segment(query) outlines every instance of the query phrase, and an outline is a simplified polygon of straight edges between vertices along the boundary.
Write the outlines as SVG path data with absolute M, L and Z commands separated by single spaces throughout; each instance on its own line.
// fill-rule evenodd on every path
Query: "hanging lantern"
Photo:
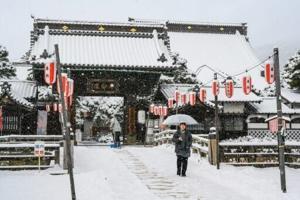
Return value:
M 275 78 L 274 65 L 269 61 L 267 61 L 265 65 L 265 80 L 266 80 L 268 84 L 272 84 L 274 82 Z
M 165 116 L 163 117 L 167 116 L 168 112 L 168 107 L 167 106 L 163 106 L 163 111 L 162 116 Z
M 155 116 L 159 115 L 159 108 L 156 104 L 154 107 L 154 115 L 157 115 Z
M 177 90 L 176 90 L 174 95 L 174 99 L 175 99 L 177 105 L 178 105 L 180 98 L 180 92 Z
M 174 98 L 168 98 L 168 108 L 173 108 L 174 104 Z
M 74 80 L 70 78 L 68 78 L 68 91 L 67 95 L 68 97 L 73 95 L 74 91 Z
M 68 90 L 69 90 L 68 85 L 68 80 L 67 73 L 61 73 L 62 81 L 63 88 L 62 86 L 62 88 L 65 96 L 67 96 Z M 60 93 L 60 88 L 59 81 L 57 81 L 57 91 L 59 95 Z
M 206 95 L 207 97 L 206 90 L 205 88 L 201 88 L 199 92 L 199 97 L 200 101 L 204 103 L 206 100 Z
M 154 113 L 154 109 L 155 105 L 154 104 L 150 104 L 149 108 L 149 112 L 152 113 Z
M 219 93 L 219 84 L 218 80 L 213 80 L 212 85 L 212 90 L 213 96 L 217 96 Z
M 193 91 L 189 93 L 189 99 L 190 105 L 194 106 L 196 103 L 196 92 L 193 92 Z
M 187 102 L 187 95 L 185 94 L 181 94 L 181 105 L 185 105 Z
M 162 116 L 163 114 L 163 106 L 161 104 L 159 107 L 159 114 L 157 115 Z
M 246 95 L 250 94 L 250 93 L 252 89 L 252 80 L 250 75 L 243 77 L 243 91 Z
M 57 103 L 54 103 L 53 106 L 53 111 L 56 112 L 57 112 L 58 108 L 57 107 Z
M 53 85 L 55 83 L 56 79 L 56 65 L 54 60 L 50 60 L 52 61 L 46 63 L 44 67 L 44 78 L 45 82 L 49 85 Z
M 51 111 L 50 106 L 49 104 L 46 104 L 46 111 L 49 112 Z
M 229 77 L 225 82 L 225 93 L 228 98 L 231 98 L 233 95 L 234 88 L 234 84 L 233 80 Z

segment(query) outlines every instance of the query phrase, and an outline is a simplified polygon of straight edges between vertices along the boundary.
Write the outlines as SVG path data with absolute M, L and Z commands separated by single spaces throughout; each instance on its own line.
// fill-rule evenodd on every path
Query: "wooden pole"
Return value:
M 277 136 L 278 140 L 279 160 L 280 177 L 281 181 L 281 188 L 282 192 L 286 193 L 286 185 L 285 166 L 285 157 L 284 155 L 285 143 L 282 129 L 283 129 L 282 111 L 281 98 L 281 90 L 280 77 L 279 58 L 279 53 L 278 48 L 274 48 L 273 53 L 274 51 L 274 58 L 273 56 L 274 66 L 275 79 L 276 93 L 277 109 L 278 125 Z
M 218 95 L 215 95 L 215 122 L 216 138 L 216 165 L 218 170 L 220 168 L 220 164 L 219 147 L 219 126 L 218 109 Z M 214 80 L 217 80 L 217 73 L 214 73 Z
M 58 75 L 58 79 L 60 87 L 59 86 L 60 91 L 60 95 L 59 95 L 62 105 L 62 115 L 63 129 L 63 133 L 65 133 L 66 147 L 67 160 L 68 170 L 70 181 L 71 192 L 72 200 L 76 200 L 76 196 L 75 189 L 73 173 L 73 168 L 72 161 L 71 150 L 70 145 L 71 147 L 70 136 L 70 127 L 71 125 L 69 121 L 66 107 L 66 103 L 65 101 L 63 87 L 62 82 L 61 69 L 60 64 L 59 49 L 58 44 L 55 44 L 56 65 L 57 67 Z

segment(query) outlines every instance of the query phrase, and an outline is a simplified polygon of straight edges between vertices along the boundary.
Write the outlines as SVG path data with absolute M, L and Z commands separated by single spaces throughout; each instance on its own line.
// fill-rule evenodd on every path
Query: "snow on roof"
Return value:
M 276 97 L 263 97 L 261 103 L 252 103 L 252 106 L 256 109 L 257 113 L 277 113 L 277 110 Z M 290 108 L 286 105 L 282 103 L 282 112 L 285 114 L 295 114 L 300 113 L 300 109 L 292 109 Z
M 101 35 L 94 36 L 88 35 L 54 35 L 50 34 L 48 39 L 49 43 L 48 53 L 53 53 L 55 44 L 59 45 L 61 63 L 64 65 L 79 66 L 92 66 L 115 67 L 126 66 L 130 67 L 159 68 L 157 67 L 166 68 L 173 67 L 171 58 L 170 58 L 168 50 L 161 39 L 159 39 L 159 48 L 156 44 L 152 36 L 144 37 L 109 36 Z M 43 34 L 38 37 L 32 48 L 31 54 L 31 58 L 35 57 L 39 58 L 42 54 L 45 48 L 45 35 Z M 163 62 L 159 61 L 160 56 L 157 47 L 163 52 L 166 57 L 167 61 Z
M 300 103 L 300 92 L 299 90 L 295 90 L 284 88 L 282 88 L 281 92 L 281 96 L 291 103 Z
M 261 100 L 262 99 L 253 93 L 248 94 L 250 95 L 245 95 L 241 87 L 235 87 L 233 96 L 230 98 L 226 97 L 225 92 L 225 88 L 221 87 L 220 90 L 219 97 L 218 95 L 218 100 L 222 102 L 260 102 Z M 161 87 L 161 91 L 165 98 L 170 98 L 174 97 L 175 92 L 176 88 L 182 93 L 187 93 L 192 90 L 195 86 L 194 84 L 162 84 Z M 214 102 L 214 97 L 212 93 L 211 87 L 206 86 L 207 96 L 207 100 Z
M 241 35 L 237 30 L 236 34 L 203 33 L 173 32 L 168 32 L 170 39 L 170 47 L 172 51 L 178 52 L 180 56 L 187 59 L 187 65 L 189 70 L 195 73 L 200 66 L 206 65 L 212 68 L 216 71 L 232 76 L 259 64 L 260 60 L 256 56 L 245 35 Z M 258 67 L 248 72 L 248 74 L 252 76 L 253 84 L 254 88 L 261 90 L 263 90 L 267 85 L 260 73 L 263 68 Z M 197 76 L 200 81 L 205 83 L 212 79 L 214 71 L 208 69 L 204 66 Z M 236 77 L 241 80 L 241 77 L 245 75 L 245 73 Z
M 1 86 L 4 82 L 8 82 L 9 85 L 11 85 L 11 88 L 9 93 L 10 97 L 18 103 L 27 107 L 32 108 L 35 106 L 30 102 L 27 100 L 36 97 L 36 83 L 32 81 L 11 80 L 4 79 L 0 79 L 0 92 L 1 90 Z

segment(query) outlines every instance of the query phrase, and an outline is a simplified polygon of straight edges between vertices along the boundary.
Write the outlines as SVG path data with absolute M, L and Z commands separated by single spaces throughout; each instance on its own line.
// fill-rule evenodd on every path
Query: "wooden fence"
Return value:
M 38 169 L 38 158 L 34 154 L 34 141 L 45 141 L 45 156 L 41 158 L 41 169 L 45 169 L 53 166 L 54 163 L 59 163 L 60 157 L 60 148 L 62 144 L 63 137 L 56 135 L 9 135 L 5 136 L 0 136 L 0 170 L 7 169 L 11 170 L 24 169 Z
M 252 166 L 261 167 L 278 166 L 278 147 L 276 142 L 242 142 L 222 141 L 219 143 L 220 155 L 220 162 L 224 164 L 228 164 L 236 166 Z M 296 142 L 286 142 L 285 151 L 285 157 L 286 165 L 292 167 L 296 168 L 300 167 L 300 142 L 294 141 Z M 209 160 L 209 150 L 211 142 L 207 135 L 192 135 L 193 139 L 192 149 L 194 153 L 198 153 L 202 157 L 207 157 Z M 158 145 L 166 143 L 172 143 L 172 139 L 173 135 L 176 130 L 167 130 L 155 134 L 154 139 L 155 144 Z

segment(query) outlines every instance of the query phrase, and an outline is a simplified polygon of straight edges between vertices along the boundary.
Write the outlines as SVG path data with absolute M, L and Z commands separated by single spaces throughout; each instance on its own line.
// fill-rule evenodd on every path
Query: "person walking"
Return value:
M 114 116 L 111 122 L 112 133 L 113 135 L 114 143 L 115 147 L 119 148 L 121 147 L 120 143 L 121 129 L 120 123 L 118 121 L 115 116 Z
M 177 175 L 185 177 L 188 163 L 188 159 L 190 156 L 190 150 L 192 143 L 192 136 L 190 132 L 186 130 L 186 124 L 185 122 L 181 122 L 179 126 L 180 129 L 174 134 L 172 140 L 175 144 L 175 152 L 177 156 Z

